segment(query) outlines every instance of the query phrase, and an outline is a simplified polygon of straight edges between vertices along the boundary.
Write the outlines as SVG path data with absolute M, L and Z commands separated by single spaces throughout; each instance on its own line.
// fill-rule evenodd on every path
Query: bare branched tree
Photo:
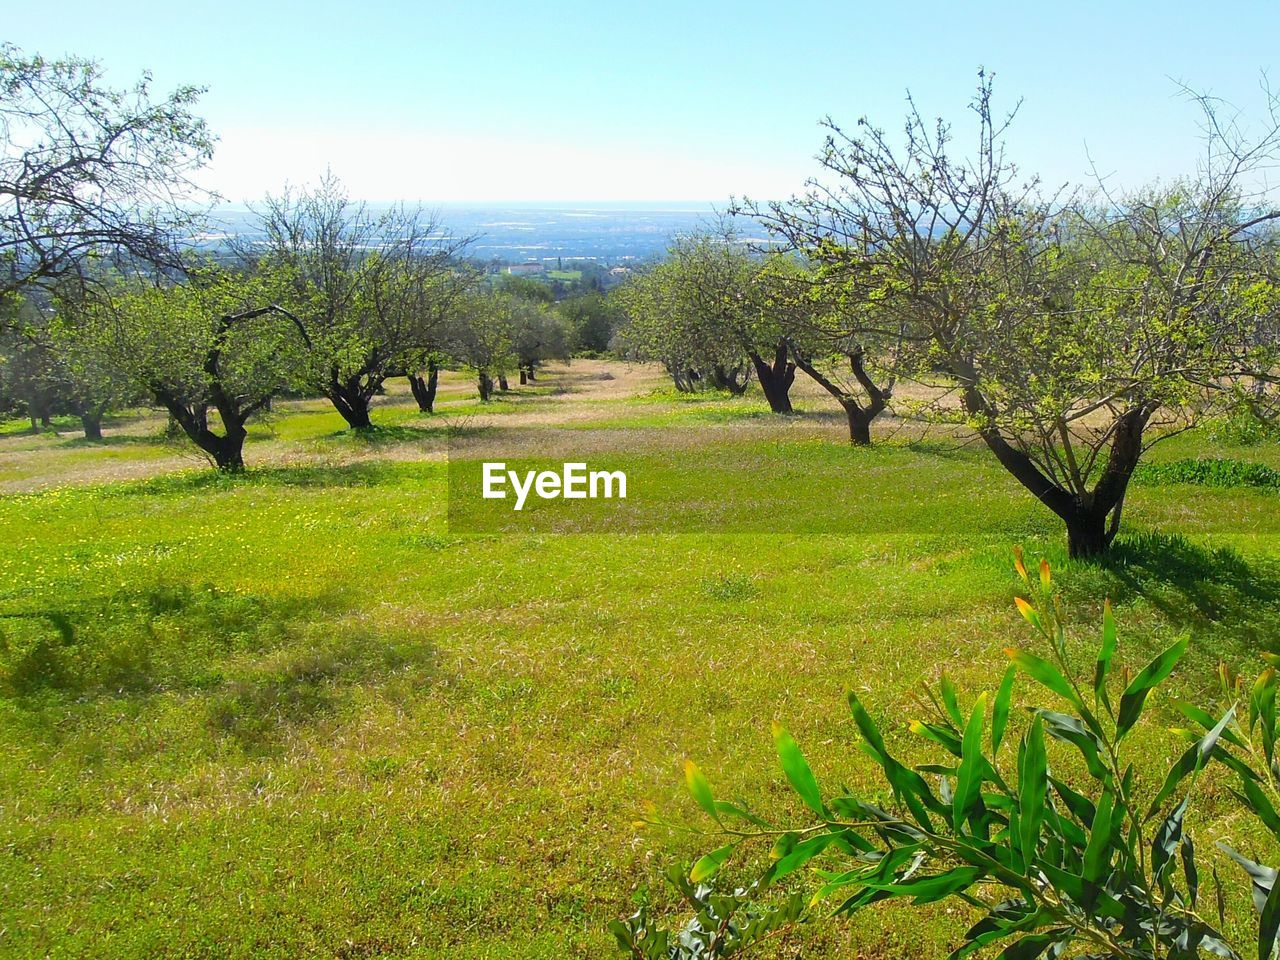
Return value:
M 82 271 L 89 255 L 120 257 L 165 269 L 180 265 L 180 249 L 204 214 L 199 205 L 208 198 L 190 177 L 212 155 L 213 141 L 204 121 L 192 112 L 203 90 L 185 86 L 162 98 L 153 98 L 148 75 L 126 91 L 107 86 L 98 63 L 82 59 L 48 60 L 0 45 L 0 296 Z
M 941 370 L 953 383 L 935 405 L 950 418 L 959 410 L 1005 468 L 1065 523 L 1073 556 L 1103 553 L 1117 535 L 1126 489 L 1144 449 L 1225 400 L 1242 375 L 1274 372 L 1274 338 L 1256 334 L 1260 324 L 1271 329 L 1249 292 L 1274 263 L 1273 223 L 1279 214 L 1249 187 L 1280 145 L 1275 99 L 1268 94 L 1269 118 L 1262 133 L 1247 139 L 1212 100 L 1196 98 L 1206 121 L 1206 160 L 1196 174 L 1167 187 L 1116 197 L 1103 189 L 1089 197 L 1044 194 L 1036 180 L 1023 180 L 1004 153 L 1004 137 L 1013 116 L 993 113 L 991 78 L 983 73 L 971 108 L 977 121 L 976 142 L 964 159 L 954 156 L 949 125 L 927 122 L 911 102 L 901 145 L 864 120 L 853 135 L 831 123 L 821 160 L 826 176 L 793 202 L 752 210 L 817 262 L 849 294 L 875 306 L 875 322 L 927 347 L 906 353 L 918 375 Z

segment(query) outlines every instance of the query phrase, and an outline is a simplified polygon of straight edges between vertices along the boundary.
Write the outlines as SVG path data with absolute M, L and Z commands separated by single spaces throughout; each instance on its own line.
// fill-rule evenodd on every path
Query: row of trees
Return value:
M 929 123 L 912 107 L 901 146 L 864 120 L 852 135 L 831 123 L 821 159 L 826 175 L 788 203 L 738 203 L 734 212 L 764 221 L 780 244 L 768 253 L 749 251 L 729 229 L 679 241 L 667 261 L 636 278 L 618 294 L 630 319 L 621 339 L 633 355 L 663 362 L 681 390 L 707 385 L 740 392 L 753 371 L 774 412 L 791 410 L 787 393 L 796 369 L 806 372 L 842 405 L 853 443 L 871 442 L 870 423 L 890 405 L 895 384 L 919 384 L 908 407 L 913 415 L 968 425 L 1012 475 L 1066 523 L 1072 556 L 1101 554 L 1116 536 L 1130 479 L 1145 449 L 1213 413 L 1240 406 L 1273 416 L 1280 359 L 1279 210 L 1253 191 L 1280 144 L 1280 120 L 1274 98 L 1264 132 L 1249 139 L 1207 98 L 1196 98 L 1205 119 L 1207 151 L 1197 172 L 1183 179 L 1135 192 L 1044 193 L 1006 158 L 1003 145 L 1010 119 L 993 116 L 991 78 L 982 76 L 975 100 L 976 144 L 958 157 L 947 125 Z
M 96 62 L 74 59 L 51 61 L 3 45 L 0 55 L 0 356 L 0 405 L 29 414 L 34 426 L 62 413 L 80 416 L 87 437 L 99 438 L 106 411 L 139 402 L 154 403 L 223 470 L 240 470 L 247 422 L 284 392 L 324 396 L 353 429 L 369 428 L 371 403 L 389 377 L 406 376 L 421 409 L 433 411 L 440 368 L 453 365 L 474 370 L 482 401 L 517 375 L 526 383 L 548 359 L 567 359 L 571 349 L 604 350 L 612 333 L 615 312 L 595 290 L 556 305 L 549 287 L 512 278 L 498 285 L 465 259 L 467 239 L 452 239 L 432 215 L 400 207 L 379 213 L 351 201 L 337 182 L 327 177 L 316 190 L 290 191 L 266 201 L 255 236 L 216 258 L 196 256 L 191 247 L 210 197 L 191 178 L 212 153 L 212 136 L 193 110 L 202 91 L 186 87 L 161 100 L 152 96 L 147 78 L 126 92 L 106 86 Z
M 33 419 L 67 411 L 81 417 L 88 437 L 100 436 L 103 412 L 132 402 L 155 402 L 221 470 L 241 470 L 248 421 L 284 393 L 326 397 L 352 429 L 370 428 L 370 404 L 389 378 L 405 376 L 422 411 L 433 412 L 440 368 L 459 365 L 475 370 L 481 401 L 517 374 L 526 383 L 548 359 L 568 359 L 574 330 L 538 284 L 492 284 L 459 257 L 466 242 L 448 239 L 433 217 L 399 208 L 376 215 L 347 198 L 338 182 L 327 178 L 317 189 L 273 198 L 262 212 L 259 238 L 239 244 L 230 263 L 188 257 L 168 271 L 102 265 L 11 298 L 4 367 L 9 391 L 23 398 Z
M 323 394 L 353 428 L 369 427 L 371 401 L 391 376 L 406 376 L 422 409 L 432 410 L 439 370 L 448 363 L 475 369 L 481 397 L 573 348 L 606 349 L 620 309 L 629 319 L 615 345 L 628 356 L 662 362 L 680 389 L 718 388 L 741 394 L 755 377 L 774 411 L 787 414 L 796 371 L 809 375 L 841 404 L 854 443 L 870 443 L 872 422 L 892 405 L 970 427 L 1012 475 L 1064 521 L 1077 557 L 1106 551 L 1119 529 L 1128 482 L 1146 448 L 1209 414 L 1237 404 L 1274 415 L 1278 344 L 1276 210 L 1254 191 L 1280 143 L 1276 102 L 1260 135 L 1247 139 L 1214 102 L 1201 97 L 1207 147 L 1201 167 L 1186 178 L 1138 192 L 1049 193 L 1019 175 L 1002 146 L 1010 119 L 993 116 L 990 77 L 979 79 L 972 149 L 955 151 L 949 129 L 910 110 L 901 144 L 864 120 L 851 135 L 829 121 L 820 178 L 788 203 L 738 203 L 733 212 L 765 223 L 777 242 L 768 253 L 748 251 L 729 228 L 676 241 L 670 255 L 605 298 L 596 293 L 557 305 L 544 285 L 516 280 L 494 291 L 464 262 L 465 241 L 451 240 L 432 217 L 402 208 L 378 214 L 348 200 L 336 182 L 275 198 L 263 209 L 261 236 L 221 264 L 194 260 L 181 242 L 196 224 L 191 172 L 208 157 L 212 139 L 192 110 L 200 91 L 187 88 L 156 102 L 143 82 L 129 92 L 106 89 L 94 63 L 23 58 L 8 46 L 0 52 L 0 126 L 7 140 L 0 170 L 0 317 L 4 347 L 0 378 L 37 420 L 64 411 L 80 416 L 92 437 L 106 409 L 143 398 L 157 403 L 223 469 L 239 469 L 245 422 L 283 392 Z M 908 402 L 893 393 L 903 383 L 920 384 Z

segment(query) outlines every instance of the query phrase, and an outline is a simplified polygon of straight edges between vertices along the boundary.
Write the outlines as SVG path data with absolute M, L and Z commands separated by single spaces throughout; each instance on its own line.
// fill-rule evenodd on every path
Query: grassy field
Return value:
M 666 392 L 655 370 L 578 361 L 482 408 L 464 378 L 447 377 L 436 417 L 421 415 L 397 384 L 375 409 L 372 435 L 352 436 L 321 401 L 284 401 L 251 435 L 244 478 L 219 478 L 163 435 L 164 421 L 149 410 L 116 417 L 101 444 L 7 425 L 0 441 L 0 955 L 20 957 L 604 957 L 613 949 L 603 924 L 643 903 L 670 904 L 661 869 L 706 847 L 696 836 L 637 830 L 632 823 L 649 802 L 665 817 L 700 822 L 681 785 L 680 762 L 693 756 L 725 796 L 741 794 L 780 814 L 795 802 L 775 768 L 768 724 L 784 719 L 825 781 L 878 791 L 874 770 L 856 750 L 842 695 L 852 688 L 884 718 L 903 757 L 924 756 L 905 727 L 914 690 L 945 668 L 970 692 L 995 687 L 1007 646 L 1031 642 L 1013 607 L 1012 544 L 1049 558 L 1077 620 L 1080 657 L 1090 656 L 1103 596 L 1114 598 L 1126 662 L 1139 663 L 1182 631 L 1194 641 L 1172 691 L 1201 697 L 1219 658 L 1249 665 L 1259 650 L 1280 650 L 1280 493 L 1260 470 L 1225 476 L 1186 468 L 1185 461 L 1217 456 L 1280 469 L 1277 445 L 1229 446 L 1198 430 L 1158 446 L 1126 509 L 1127 538 L 1108 567 L 1067 563 L 1060 529 L 973 444 L 886 421 L 881 450 L 849 450 L 835 409 L 803 388 L 797 417 L 772 418 L 758 397 L 679 399 Z M 657 498 L 632 497 L 644 520 L 627 534 L 565 533 L 563 513 L 495 524 L 448 522 L 449 452 L 476 457 L 489 449 L 627 459 L 628 474 Z M 923 958 L 945 955 L 966 918 L 954 912 L 888 909 L 791 933 L 760 956 Z M 1210 779 L 1196 826 L 1200 848 L 1239 832 L 1222 784 Z M 1158 772 L 1183 748 L 1163 727 L 1175 716 L 1162 699 L 1139 735 Z M 736 513 L 707 520 L 698 479 L 712 460 L 725 465 Z M 1244 885 L 1230 884 L 1235 927 L 1251 924 Z

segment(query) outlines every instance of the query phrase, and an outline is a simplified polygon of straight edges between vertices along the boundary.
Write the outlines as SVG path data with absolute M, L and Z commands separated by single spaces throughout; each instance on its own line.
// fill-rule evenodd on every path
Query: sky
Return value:
M 1261 78 L 1279 59 L 1280 3 L 1265 2 L 1022 3 L 768 2 L 450 2 L 217 0 L 212 3 L 64 0 L 56 9 L 31 3 L 9 5 L 0 36 L 27 52 L 95 57 L 122 86 L 149 69 L 159 90 L 189 83 L 208 87 L 200 108 L 220 142 L 202 182 L 236 204 L 317 180 L 328 168 L 361 200 L 437 203 L 522 202 L 540 204 L 726 202 L 731 195 L 774 200 L 793 195 L 817 169 L 824 115 L 851 126 L 861 115 L 888 129 L 900 128 L 908 89 L 925 115 L 949 118 L 961 140 L 979 66 L 995 73 L 997 108 L 1022 103 L 1009 140 L 1018 165 L 1052 183 L 1087 181 L 1094 166 L 1115 186 L 1130 187 L 1192 170 L 1200 147 L 1197 114 L 1180 93 L 1179 82 L 1233 103 L 1248 118 L 1262 118 Z

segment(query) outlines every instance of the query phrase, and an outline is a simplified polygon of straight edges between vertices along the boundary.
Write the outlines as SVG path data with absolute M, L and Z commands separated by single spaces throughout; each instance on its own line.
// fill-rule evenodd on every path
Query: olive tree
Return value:
M 517 363 L 514 323 L 514 316 L 520 302 L 510 294 L 496 293 L 471 293 L 460 300 L 449 337 L 451 356 L 476 371 L 479 399 L 487 403 L 492 396 L 495 378 L 503 378 Z
M 563 315 L 548 305 L 518 300 L 512 304 L 512 335 L 521 385 L 536 380 L 536 370 L 550 360 L 569 361 L 571 334 Z
M 708 387 L 741 395 L 749 385 L 750 361 L 736 328 L 741 316 L 745 291 L 750 288 L 751 262 L 725 240 L 706 232 L 676 239 L 664 260 L 634 274 L 612 294 L 628 320 L 619 335 L 626 353 L 636 359 L 662 362 L 678 390 L 689 392 Z
M 404 372 L 418 407 L 423 413 L 433 413 L 441 369 L 450 362 L 450 347 L 452 332 L 466 308 L 467 296 L 480 284 L 481 276 L 474 271 L 457 267 L 426 278 L 412 287 L 417 317 L 417 344 L 406 353 Z

